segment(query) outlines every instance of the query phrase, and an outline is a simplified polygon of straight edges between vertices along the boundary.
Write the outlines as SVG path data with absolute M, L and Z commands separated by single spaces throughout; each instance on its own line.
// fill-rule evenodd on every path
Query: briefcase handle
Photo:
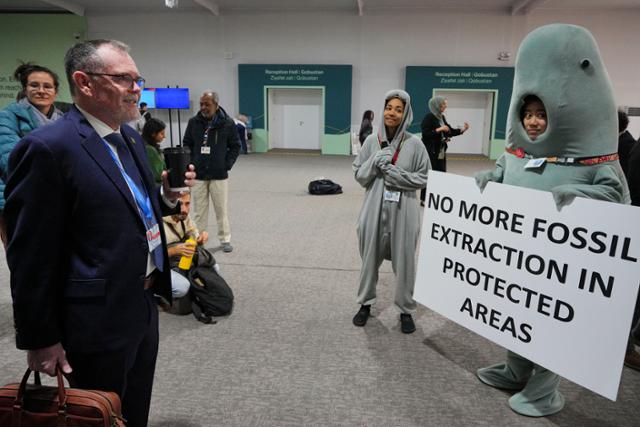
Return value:
M 25 373 L 21 381 L 14 403 L 13 411 L 14 413 L 14 420 L 19 419 L 18 415 L 22 410 L 24 396 L 28 379 L 32 371 L 30 368 L 27 368 Z M 56 373 L 58 385 L 58 413 L 60 416 L 64 416 L 66 409 L 66 396 L 63 378 L 62 371 L 59 365 L 56 365 Z M 41 382 L 39 371 L 35 371 L 35 385 L 40 386 Z

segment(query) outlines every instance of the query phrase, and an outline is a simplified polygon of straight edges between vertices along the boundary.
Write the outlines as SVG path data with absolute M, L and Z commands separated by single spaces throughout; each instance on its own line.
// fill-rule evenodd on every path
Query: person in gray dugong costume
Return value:
M 406 131 L 412 120 L 412 112 L 409 95 L 403 90 L 391 90 L 385 96 L 384 110 L 381 115 L 383 122 L 377 134 L 371 134 L 366 138 L 361 150 L 353 163 L 355 178 L 366 190 L 363 205 L 360 212 L 357 229 L 362 266 L 357 301 L 362 306 L 353 319 L 354 325 L 364 327 L 370 314 L 370 307 L 376 300 L 376 286 L 378 279 L 378 270 L 384 258 L 391 260 L 397 283 L 395 294 L 395 306 L 400 311 L 401 331 L 409 334 L 416 330 L 411 314 L 415 311 L 416 305 L 413 296 L 415 277 L 415 256 L 420 228 L 420 210 L 415 192 L 427 185 L 427 172 L 431 167 L 426 149 L 419 139 Z
M 558 210 L 572 202 L 576 196 L 619 203 L 630 203 L 629 191 L 617 155 L 617 112 L 611 84 L 593 36 L 585 28 L 563 24 L 553 24 L 538 28 L 526 36 L 519 49 L 516 61 L 513 91 L 508 117 L 506 151 L 497 161 L 495 170 L 483 172 L 476 175 L 476 181 L 481 190 L 491 181 L 552 192 Z M 478 370 L 477 374 L 481 381 L 494 387 L 519 391 L 509 399 L 509 406 L 519 414 L 535 417 L 550 415 L 561 410 L 564 405 L 564 397 L 558 390 L 560 376 L 510 351 L 505 362 Z M 524 99 L 538 97 L 546 111 L 546 130 L 531 138 L 522 123 Z M 531 165 L 532 159 L 538 159 L 539 167 Z

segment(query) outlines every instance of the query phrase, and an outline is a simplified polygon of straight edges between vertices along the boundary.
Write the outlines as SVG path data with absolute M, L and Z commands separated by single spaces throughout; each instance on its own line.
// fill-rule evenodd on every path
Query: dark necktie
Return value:
M 105 136 L 105 140 L 115 146 L 117 151 L 118 157 L 126 174 L 128 175 L 138 188 L 143 195 L 146 195 L 146 190 L 139 171 L 124 139 L 118 131 Z M 158 245 L 152 252 L 154 262 L 159 271 L 163 271 L 163 256 L 162 245 Z M 144 216 L 139 206 L 139 212 L 146 226 L 147 224 L 143 216 Z M 157 223 L 154 216 L 153 221 Z
M 106 141 L 115 146 L 117 151 L 118 157 L 126 174 L 130 177 L 140 190 L 144 192 L 145 188 L 142 182 L 139 171 L 122 135 L 118 131 L 105 136 Z

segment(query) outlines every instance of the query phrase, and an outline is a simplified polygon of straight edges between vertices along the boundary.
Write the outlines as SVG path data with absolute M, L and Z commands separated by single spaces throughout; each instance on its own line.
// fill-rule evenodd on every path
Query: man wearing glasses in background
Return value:
M 9 241 L 7 257 L 10 270 L 17 348 L 27 350 L 28 364 L 32 369 L 54 375 L 57 365 L 70 376 L 73 385 L 81 388 L 114 391 L 122 397 L 123 413 L 129 427 L 147 424 L 158 345 L 158 315 L 154 295 L 171 301 L 170 271 L 161 217 L 177 212 L 178 193 L 170 192 L 164 171 L 162 188 L 156 187 L 147 163 L 144 143 L 133 129 L 124 124 L 139 117 L 137 105 L 144 82 L 125 44 L 110 40 L 95 40 L 76 44 L 65 55 L 65 68 L 75 106 L 63 118 L 50 126 L 33 131 L 18 144 L 10 157 L 5 210 Z M 195 175 L 192 165 L 185 175 L 185 184 L 192 187 Z

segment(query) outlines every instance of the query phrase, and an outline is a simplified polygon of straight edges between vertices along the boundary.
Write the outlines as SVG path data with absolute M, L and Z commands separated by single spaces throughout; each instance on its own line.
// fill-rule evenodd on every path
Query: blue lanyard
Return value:
M 124 169 L 118 158 L 117 158 L 113 149 L 104 139 L 102 139 L 115 163 L 118 167 L 130 190 L 133 194 L 139 208 L 147 220 L 148 221 L 153 221 L 153 214 L 150 199 L 146 193 L 144 195 L 141 190 L 129 176 Z

